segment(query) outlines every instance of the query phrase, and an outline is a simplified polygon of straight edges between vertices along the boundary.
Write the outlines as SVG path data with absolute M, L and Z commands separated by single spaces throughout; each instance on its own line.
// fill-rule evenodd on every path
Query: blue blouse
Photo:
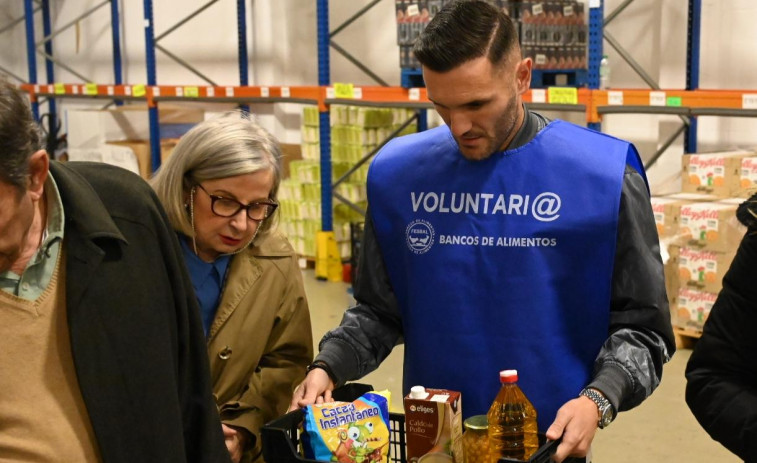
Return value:
M 217 311 L 228 265 L 231 259 L 230 255 L 219 256 L 214 262 L 209 263 L 202 260 L 194 252 L 189 244 L 190 238 L 178 234 L 185 260 L 200 308 L 202 321 L 206 337 Z

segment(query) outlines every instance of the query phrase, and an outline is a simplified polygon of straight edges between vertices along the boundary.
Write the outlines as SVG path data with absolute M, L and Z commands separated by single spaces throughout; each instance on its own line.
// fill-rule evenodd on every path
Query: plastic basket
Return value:
M 302 410 L 295 410 L 264 425 L 261 430 L 262 448 L 264 459 L 267 463 L 329 463 L 304 458 L 301 445 L 299 429 L 304 419 L 304 414 Z M 404 414 L 390 413 L 390 434 L 389 461 L 393 463 L 406 463 L 405 443 Z M 540 434 L 540 442 L 541 446 L 533 456 L 526 462 L 508 459 L 500 459 L 499 463 L 549 463 L 560 441 L 545 441 L 544 436 Z M 372 390 L 373 386 L 357 383 L 351 383 L 333 391 L 333 400 L 349 402 Z M 585 461 L 584 459 L 567 459 L 566 463 L 570 462 Z

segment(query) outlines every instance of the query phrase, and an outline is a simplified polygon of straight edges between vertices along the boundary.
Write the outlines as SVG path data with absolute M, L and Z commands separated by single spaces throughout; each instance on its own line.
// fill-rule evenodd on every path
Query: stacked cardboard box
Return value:
M 689 331 L 700 332 L 722 286 L 722 280 L 732 261 L 745 230 L 737 221 L 735 215 L 737 207 L 744 200 L 736 196 L 747 196 L 749 184 L 744 180 L 745 166 L 747 178 L 751 175 L 750 169 L 756 159 L 755 153 L 747 151 L 728 151 L 722 152 L 685 155 L 682 162 L 682 193 L 652 198 L 652 205 L 663 252 L 669 256 L 665 266 L 666 286 L 671 306 L 671 315 L 674 326 Z
M 68 159 L 101 162 L 117 165 L 139 174 L 148 179 L 152 173 L 149 121 L 147 107 L 142 105 L 131 105 L 108 110 L 76 109 L 67 110 L 65 114 L 68 148 Z M 159 122 L 161 137 L 161 160 L 166 159 L 171 153 L 179 137 L 204 119 L 204 110 L 193 106 L 161 104 L 159 108 Z
M 334 182 L 353 170 L 336 188 L 334 192 L 364 210 L 367 206 L 365 186 L 370 161 L 365 162 L 354 170 L 355 166 L 366 156 L 375 150 L 401 125 L 411 117 L 412 110 L 401 108 L 370 108 L 341 105 L 332 105 L 330 109 L 331 119 L 331 160 L 332 168 L 331 181 Z M 290 163 L 290 177 L 282 182 L 279 199 L 281 205 L 280 226 L 287 234 L 298 253 L 305 256 L 315 256 L 315 234 L 321 230 L 321 185 L 319 123 L 317 108 L 306 107 L 303 112 L 303 159 Z M 341 258 L 349 259 L 351 254 L 350 223 L 364 221 L 363 215 L 348 205 L 334 198 L 333 203 L 333 227 Z M 417 131 L 412 125 L 402 131 L 401 135 Z

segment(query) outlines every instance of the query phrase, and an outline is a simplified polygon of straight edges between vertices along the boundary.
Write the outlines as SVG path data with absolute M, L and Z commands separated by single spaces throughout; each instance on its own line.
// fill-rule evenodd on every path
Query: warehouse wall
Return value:
M 248 42 L 251 60 L 250 80 L 253 85 L 315 85 L 317 81 L 316 13 L 314 0 L 253 0 L 248 6 L 248 22 L 252 32 Z M 682 88 L 685 84 L 687 1 L 635 0 L 607 29 L 663 88 Z M 700 87 L 728 89 L 757 88 L 757 58 L 749 51 L 757 39 L 757 30 L 750 26 L 757 20 L 757 4 L 751 0 L 730 0 L 726 5 L 717 0 L 703 0 L 701 71 Z M 236 1 L 220 0 L 160 43 L 220 84 L 238 83 L 236 24 Z M 399 85 L 398 49 L 395 42 L 394 1 L 384 0 L 334 39 L 358 58 L 391 85 Z M 54 39 L 55 55 L 93 81 L 110 83 L 112 75 L 109 10 L 107 5 Z M 681 125 L 678 117 L 641 115 L 613 115 L 605 118 L 603 126 L 605 132 L 634 141 L 646 159 Z M 757 118 L 700 118 L 699 150 L 757 145 Z M 144 61 L 144 24 L 141 1 L 121 1 L 125 82 L 140 83 L 146 80 Z M 285 142 L 298 143 L 301 106 L 289 104 L 253 106 L 262 122 Z M 24 28 L 21 24 L 0 35 L 0 66 L 25 79 L 27 72 Z M 206 2 L 202 0 L 154 1 L 155 30 L 158 35 Z M 201 79 L 178 66 L 158 50 L 158 82 L 162 84 L 205 84 Z M 612 69 L 611 82 L 614 87 L 646 88 L 644 81 L 605 43 Z M 54 27 L 62 27 L 101 0 L 52 0 Z M 333 50 L 331 56 L 331 81 L 370 85 L 373 81 Z M 677 171 L 682 150 L 681 137 L 650 172 L 653 183 L 659 184 Z M 351 16 L 369 0 L 330 0 L 330 21 L 332 29 Z M 23 14 L 22 1 L 0 3 L 0 27 Z M 59 66 L 56 70 L 56 81 L 73 82 L 81 81 Z M 579 114 L 548 114 L 581 123 L 584 117 Z M 66 100 L 62 107 L 92 105 L 86 101 Z M 605 0 L 606 12 L 613 11 L 622 0 Z M 43 64 L 40 60 L 39 80 L 45 81 Z M 214 105 L 217 111 L 228 106 Z M 38 14 L 37 28 L 42 31 Z

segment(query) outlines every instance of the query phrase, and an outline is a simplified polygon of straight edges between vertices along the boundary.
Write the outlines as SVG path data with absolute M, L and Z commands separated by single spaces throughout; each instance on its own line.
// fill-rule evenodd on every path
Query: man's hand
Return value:
M 289 411 L 291 411 L 314 403 L 319 404 L 332 401 L 331 393 L 335 386 L 333 382 L 325 371 L 319 367 L 311 370 L 301 384 L 295 389 Z
M 546 438 L 553 440 L 562 436 L 562 442 L 558 447 L 552 459 L 558 463 L 569 457 L 583 457 L 587 455 L 598 427 L 598 420 L 599 414 L 597 405 L 589 398 L 581 396 L 566 403 L 559 409 L 555 420 L 546 432 Z
M 244 450 L 249 438 L 246 432 L 240 429 L 237 429 L 233 427 L 222 424 L 222 428 L 226 445 L 230 455 L 231 459 L 234 463 L 238 463 L 241 459 Z

